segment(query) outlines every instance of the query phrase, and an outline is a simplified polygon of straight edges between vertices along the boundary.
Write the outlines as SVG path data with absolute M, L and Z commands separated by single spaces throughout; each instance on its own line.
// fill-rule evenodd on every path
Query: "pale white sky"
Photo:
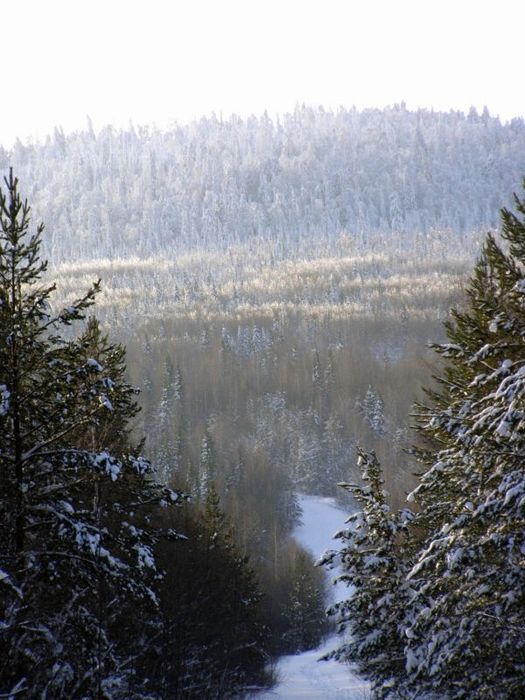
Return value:
M 213 111 L 224 115 L 291 111 L 297 103 L 329 106 L 383 106 L 404 100 L 410 108 L 420 106 L 444 110 L 486 106 L 503 119 L 525 115 L 525 94 L 522 88 L 524 0 L 15 0 L 0 0 L 1 48 L 3 63 L 0 114 L 0 143 L 10 145 L 15 138 L 44 137 L 58 123 L 67 131 L 84 128 L 89 114 L 97 130 L 109 122 L 119 126 L 155 122 L 161 126 L 174 119 L 182 123 Z

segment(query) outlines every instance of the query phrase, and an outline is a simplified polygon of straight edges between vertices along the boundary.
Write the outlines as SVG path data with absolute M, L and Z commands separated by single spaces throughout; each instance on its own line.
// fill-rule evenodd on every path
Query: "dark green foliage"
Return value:
M 270 567 L 257 562 L 257 568 L 264 593 L 261 603 L 263 618 L 269 629 L 269 649 L 274 656 L 312 649 L 318 646 L 329 629 L 325 614 L 326 582 L 322 572 L 316 569 L 314 560 L 310 554 L 292 539 L 287 539 L 276 548 Z
M 188 540 L 178 546 L 175 557 L 171 548 L 161 545 L 157 553 L 166 573 L 161 586 L 161 601 L 163 624 L 159 642 L 158 658 L 151 656 L 148 662 L 147 673 L 155 678 L 162 696 L 169 690 L 178 698 L 230 697 L 239 694 L 245 688 L 268 684 L 267 663 L 267 633 L 262 622 L 259 586 L 248 559 L 241 554 L 235 543 L 233 530 L 221 508 L 215 486 L 211 482 L 202 514 L 189 507 L 171 525 L 188 533 Z
M 288 628 L 283 636 L 289 652 L 296 653 L 318 647 L 328 630 L 328 626 L 324 615 L 326 596 L 327 592 L 324 577 L 314 568 L 312 558 L 305 550 L 289 547 L 288 551 L 292 557 L 288 596 L 284 607 L 283 614 Z
M 92 320 L 78 339 L 68 339 L 63 328 L 84 317 L 98 290 L 98 284 L 68 307 L 54 313 L 49 306 L 54 287 L 41 283 L 47 266 L 38 259 L 42 226 L 31 236 L 28 204 L 21 201 L 13 174 L 6 179 L 7 193 L 0 193 L 0 388 L 2 399 L 0 414 L 0 582 L 6 593 L 0 605 L 0 689 L 21 697 L 68 698 L 139 697 L 148 687 L 135 673 L 136 660 L 145 652 L 158 624 L 158 603 L 155 587 L 159 575 L 152 551 L 163 533 L 148 525 L 152 508 L 178 502 L 180 495 L 149 480 L 150 464 L 129 444 L 128 421 L 137 413 L 133 390 L 124 381 L 124 351 L 120 346 L 110 345 Z
M 101 330 L 96 317 L 90 317 L 83 332 L 76 341 L 76 352 L 86 363 L 93 360 L 103 367 L 105 376 L 101 380 L 106 389 L 108 401 L 110 396 L 111 410 L 107 410 L 97 416 L 88 430 L 80 431 L 75 438 L 76 443 L 92 450 L 106 449 L 113 454 L 133 453 L 138 454 L 142 446 L 142 442 L 136 445 L 132 443 L 133 420 L 140 411 L 137 401 L 138 391 L 125 381 L 126 366 L 125 359 L 126 351 L 123 345 L 110 342 L 107 336 Z
M 214 459 L 211 435 L 206 431 L 202 458 L 208 471 L 203 511 L 178 517 L 168 505 L 184 501 L 183 494 L 152 482 L 150 463 L 139 455 L 142 444 L 132 443 L 132 420 L 137 416 L 136 391 L 125 381 L 125 351 L 122 345 L 110 343 L 93 317 L 78 338 L 65 333 L 63 327 L 83 318 L 98 292 L 98 284 L 68 308 L 53 314 L 49 301 L 53 288 L 40 283 L 47 266 L 38 260 L 41 227 L 29 237 L 29 207 L 19 199 L 17 181 L 11 176 L 7 181 L 7 196 L 1 194 L 2 228 L 0 235 L 0 564 L 0 692 L 24 698 L 103 698 L 226 697 L 267 682 L 265 645 L 266 633 L 259 612 L 260 594 L 254 571 L 234 540 L 233 531 L 221 509 L 212 476 Z M 167 387 L 159 416 L 184 402 L 182 374 L 167 362 Z M 184 458 L 184 422 L 179 422 L 179 459 Z M 191 539 L 180 543 L 179 526 L 186 529 Z

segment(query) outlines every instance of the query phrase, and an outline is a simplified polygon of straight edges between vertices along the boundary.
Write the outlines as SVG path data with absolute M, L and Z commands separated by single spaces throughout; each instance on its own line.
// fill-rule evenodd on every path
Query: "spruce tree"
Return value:
M 154 584 L 160 573 L 155 566 L 154 549 L 161 533 L 148 525 L 154 508 L 180 501 L 180 494 L 155 486 L 150 479 L 150 465 L 130 443 L 126 422 L 136 413 L 132 389 L 123 381 L 124 349 L 108 344 L 93 321 L 79 338 L 71 338 L 66 328 L 84 317 L 99 290 L 98 282 L 68 307 L 54 312 L 50 304 L 54 287 L 43 282 L 47 264 L 38 258 L 43 225 L 30 234 L 30 207 L 19 197 L 18 184 L 11 171 L 0 194 L 0 584 L 2 592 L 0 607 L 0 693 L 19 697 L 70 698 L 140 697 L 147 689 L 136 676 L 136 664 L 154 630 L 158 603 Z M 140 630 L 133 621 L 141 610 Z
M 525 609 L 525 364 L 524 360 L 525 314 L 525 220 L 505 209 L 502 213 L 502 244 L 489 236 L 467 291 L 466 309 L 455 312 L 447 328 L 450 342 L 437 348 L 448 364 L 437 391 L 430 393 L 430 405 L 419 409 L 419 427 L 437 450 L 419 451 L 426 470 L 411 497 L 422 508 L 416 524 L 427 535 L 410 576 L 417 593 L 412 606 L 413 620 L 408 629 L 407 657 L 411 688 L 435 693 L 442 698 L 515 698 L 525 695 L 525 627 L 522 620 Z M 517 212 L 525 217 L 525 203 L 516 198 Z

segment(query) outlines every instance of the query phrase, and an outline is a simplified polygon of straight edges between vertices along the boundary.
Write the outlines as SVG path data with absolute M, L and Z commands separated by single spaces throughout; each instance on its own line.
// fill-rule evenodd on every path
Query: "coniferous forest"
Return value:
M 256 696 L 280 680 L 274 664 L 280 656 L 315 649 L 335 628 L 343 635 L 330 654 L 369 681 L 371 697 L 387 699 L 520 698 L 525 694 L 525 495 L 522 362 L 525 249 L 525 207 L 519 190 L 525 170 L 525 123 L 520 118 L 504 123 L 487 113 L 408 111 L 403 104 L 383 110 L 301 109 L 279 118 L 210 118 L 164 130 L 136 127 L 66 134 L 59 128 L 45 141 L 1 149 L 0 256 L 0 698 L 219 698 Z M 300 494 L 334 498 L 342 509 L 341 532 L 319 565 L 350 585 L 347 598 L 327 606 L 328 576 L 292 535 L 301 521 Z

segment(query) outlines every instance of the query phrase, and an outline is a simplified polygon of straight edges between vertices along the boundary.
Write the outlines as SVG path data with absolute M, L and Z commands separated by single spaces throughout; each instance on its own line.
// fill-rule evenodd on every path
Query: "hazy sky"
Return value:
M 82 0 L 3 0 L 0 4 L 3 67 L 0 115 L 0 142 L 9 146 L 15 138 L 43 137 L 58 123 L 67 131 L 83 128 L 89 114 L 97 130 L 109 122 L 119 126 L 155 122 L 161 126 L 172 120 L 184 122 L 213 111 L 224 115 L 290 111 L 298 103 L 351 107 L 382 106 L 405 100 L 409 107 L 468 110 L 471 104 L 481 109 L 485 104 L 503 119 L 525 115 L 525 95 L 522 84 L 524 0 Z

